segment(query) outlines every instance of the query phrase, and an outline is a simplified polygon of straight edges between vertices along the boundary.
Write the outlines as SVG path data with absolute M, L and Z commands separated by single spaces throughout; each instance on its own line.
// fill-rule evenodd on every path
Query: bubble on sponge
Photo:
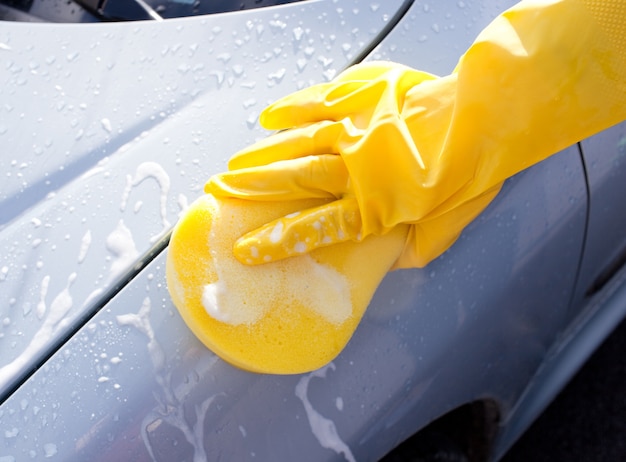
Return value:
M 208 244 L 213 262 L 216 280 L 205 285 L 202 292 L 202 304 L 208 315 L 221 322 L 234 325 L 254 324 L 266 315 L 269 310 L 293 305 L 296 301 L 334 325 L 343 323 L 352 313 L 352 303 L 349 283 L 345 276 L 330 266 L 319 263 L 307 254 L 295 259 L 288 259 L 271 263 L 264 267 L 252 267 L 243 265 L 234 258 L 232 251 L 232 236 L 243 234 L 246 230 L 241 228 L 242 221 L 237 213 L 233 213 L 227 205 L 223 204 L 219 207 L 216 201 L 211 196 L 209 203 L 213 219 Z M 297 274 L 307 277 L 292 277 Z M 287 309 L 283 315 L 288 316 Z

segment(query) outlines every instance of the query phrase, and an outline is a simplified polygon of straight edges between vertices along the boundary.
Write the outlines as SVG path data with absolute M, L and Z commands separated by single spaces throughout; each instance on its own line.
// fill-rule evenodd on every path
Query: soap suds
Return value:
M 219 282 L 206 285 L 203 290 L 202 299 L 202 303 L 205 309 L 210 316 L 222 322 L 231 323 L 235 320 L 231 318 L 231 314 L 228 310 L 223 312 L 219 307 L 227 304 L 222 301 L 224 293 L 226 295 L 226 289 L 223 283 Z M 234 322 L 238 324 L 246 321 Z
M 165 362 L 165 354 L 162 348 L 156 338 L 150 321 L 151 301 L 149 297 L 145 297 L 141 307 L 137 314 L 131 313 L 116 316 L 116 319 L 119 325 L 126 325 L 134 327 L 148 338 L 147 348 L 155 371 L 158 372 L 162 369 Z
M 79 264 L 83 262 L 91 245 L 92 239 L 91 231 L 89 229 L 83 236 L 81 241 L 80 252 L 79 250 L 78 262 Z
M 349 447 L 341 438 L 338 433 L 335 423 L 331 420 L 321 415 L 312 405 L 308 397 L 308 388 L 310 380 L 315 377 L 321 378 L 325 378 L 328 369 L 335 370 L 335 365 L 332 363 L 302 377 L 296 386 L 295 391 L 296 396 L 301 400 L 304 406 L 310 427 L 312 432 L 322 447 L 333 450 L 338 454 L 342 454 L 348 462 L 357 462 Z
M 155 436 L 149 434 L 155 431 L 159 434 L 155 423 L 165 422 L 180 431 L 193 450 L 193 461 L 204 461 L 208 459 L 204 444 L 206 416 L 214 400 L 224 393 L 217 393 L 209 396 L 200 403 L 187 399 L 190 395 L 184 384 L 180 385 L 182 389 L 174 388 L 172 382 L 171 364 L 167 364 L 167 358 L 165 352 L 157 340 L 150 320 L 151 306 L 151 298 L 145 297 L 138 313 L 130 313 L 119 315 L 115 318 L 120 326 L 128 326 L 136 329 L 147 337 L 147 348 L 159 389 L 154 395 L 157 405 L 144 416 L 140 426 L 142 439 L 152 461 L 157 459 L 155 450 L 152 445 Z M 209 371 L 217 361 L 217 356 L 211 356 L 203 365 Z M 119 363 L 121 359 L 114 357 L 111 362 Z M 189 419 L 190 411 L 195 415 L 195 419 Z M 115 383 L 114 388 L 119 389 L 119 385 Z
M 160 213 L 163 226 L 163 231 L 157 237 L 157 238 L 169 229 L 170 224 L 167 218 L 167 199 L 170 188 L 171 181 L 169 176 L 163 167 L 159 164 L 155 162 L 143 162 L 137 166 L 134 176 L 127 175 L 127 183 L 120 206 L 120 210 L 124 212 L 126 208 L 129 196 L 132 189 L 140 184 L 146 179 L 151 178 L 156 181 L 160 189 Z M 135 213 L 139 210 L 136 208 Z
M 257 247 L 253 246 L 251 246 L 250 249 L 250 253 L 252 257 L 256 259 L 257 258 L 259 257 L 259 252 Z
M 318 263 L 309 254 L 272 263 L 272 267 L 246 266 L 238 262 L 232 254 L 232 243 L 229 236 L 242 234 L 236 210 L 231 213 L 227 205 L 222 205 L 218 213 L 217 204 L 214 199 L 208 197 L 214 210 L 214 220 L 209 238 L 209 244 L 217 278 L 203 288 L 202 303 L 208 315 L 219 321 L 235 325 L 251 324 L 261 319 L 268 310 L 297 303 L 320 315 L 333 324 L 342 324 L 352 313 L 352 304 L 349 284 L 345 276 L 330 266 Z M 277 224 L 275 229 L 277 233 L 282 233 L 282 226 Z
M 110 279 L 112 280 L 124 272 L 134 263 L 138 256 L 138 252 L 130 230 L 124 223 L 123 220 L 120 220 L 115 230 L 108 235 L 106 241 L 106 246 L 109 251 L 115 255 L 115 259 L 112 261 L 110 269 Z
M 11 362 L 0 368 L 0 390 L 4 389 L 19 372 L 21 370 L 34 361 L 38 354 L 43 350 L 59 331 L 63 321 L 73 306 L 73 299 L 70 292 L 70 288 L 78 276 L 76 273 L 71 273 L 68 278 L 66 287 L 55 297 L 50 305 L 49 310 L 46 310 L 45 303 L 45 299 L 50 279 L 48 275 L 42 282 L 42 290 L 41 294 L 42 298 L 43 308 L 39 307 L 37 309 L 41 311 L 42 316 L 47 313 L 45 318 L 37 332 L 33 335 L 31 341 L 23 351 Z
M 279 221 L 274 227 L 271 232 L 269 238 L 272 243 L 278 243 L 282 237 L 283 231 L 283 225 L 282 221 Z
M 36 310 L 36 314 L 38 319 L 42 319 L 46 311 L 46 304 L 45 299 L 47 295 L 50 280 L 50 276 L 46 275 L 42 280 L 40 291 L 40 299 L 37 305 Z

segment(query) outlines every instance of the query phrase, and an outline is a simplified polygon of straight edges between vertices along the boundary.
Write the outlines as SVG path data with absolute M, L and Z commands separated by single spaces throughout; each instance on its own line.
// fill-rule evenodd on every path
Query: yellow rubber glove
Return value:
M 235 256 L 246 265 L 281 259 L 347 240 L 359 241 L 369 234 L 384 234 L 402 222 L 412 225 L 404 251 L 396 262 L 396 267 L 424 266 L 448 248 L 463 230 L 495 197 L 505 179 L 578 141 L 626 119 L 626 2 L 622 0 L 525 0 L 496 18 L 478 37 L 459 62 L 452 75 L 439 78 L 392 63 L 366 63 L 347 70 L 334 81 L 297 92 L 273 104 L 261 114 L 260 123 L 268 129 L 284 130 L 235 155 L 229 163 L 229 172 L 211 177 L 204 190 L 220 197 L 235 197 L 258 201 L 279 201 L 307 198 L 335 198 L 329 203 L 280 218 L 244 235 L 234 246 Z

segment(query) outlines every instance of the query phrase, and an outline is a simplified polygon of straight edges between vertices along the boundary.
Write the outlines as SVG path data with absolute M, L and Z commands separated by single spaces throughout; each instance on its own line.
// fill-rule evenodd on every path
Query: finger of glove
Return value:
M 403 81 L 403 88 L 414 86 L 426 80 L 433 80 L 435 76 L 428 73 L 411 69 L 401 65 L 386 63 L 370 63 L 370 65 L 358 65 L 348 69 L 332 82 L 313 86 L 287 96 L 275 102 L 263 110 L 259 119 L 262 126 L 268 129 L 280 130 L 324 120 L 339 120 L 345 117 L 373 109 L 376 105 L 385 87 L 389 85 L 396 85 L 399 79 Z M 384 77 L 387 72 L 390 78 Z
M 307 198 L 337 198 L 346 193 L 349 177 L 344 161 L 340 156 L 327 154 L 316 156 L 310 156 L 289 160 L 275 162 L 268 165 L 233 170 L 212 176 L 205 186 L 205 192 L 210 193 L 218 197 L 232 197 L 262 201 L 293 200 Z
M 315 85 L 288 95 L 273 103 L 264 109 L 259 116 L 259 122 L 261 126 L 269 130 L 282 130 L 326 120 L 339 120 L 349 114 L 360 110 L 363 106 L 362 100 L 355 100 L 354 96 L 371 81 L 347 81 L 345 82 L 334 82 Z
M 349 67 L 340 73 L 333 81 L 334 82 L 357 80 L 362 80 L 367 81 L 379 78 L 389 71 L 397 69 L 410 70 L 410 68 L 401 64 L 389 61 L 367 61 Z
M 392 69 L 403 66 L 387 61 L 376 61 L 351 66 L 341 73 L 331 82 L 314 85 L 292 93 L 278 100 L 267 107 L 261 114 L 259 119 L 261 126 L 271 130 L 281 130 L 322 120 L 335 120 L 336 112 L 323 109 L 328 109 L 327 104 L 334 100 L 339 99 L 357 90 L 362 86 L 383 75 Z
M 262 140 L 238 152 L 232 156 L 228 163 L 229 170 L 235 170 L 245 168 L 256 167 L 280 161 L 294 159 L 311 155 L 330 154 L 336 154 L 336 142 L 348 129 L 343 122 L 322 121 L 318 123 L 277 133 Z
M 351 240 L 360 240 L 361 219 L 356 200 L 352 198 L 347 198 L 331 202 L 315 208 L 292 214 L 269 223 L 243 236 L 236 241 L 233 251 L 236 258 L 243 264 L 254 265 L 280 260 L 293 256 L 302 255 L 315 249 Z

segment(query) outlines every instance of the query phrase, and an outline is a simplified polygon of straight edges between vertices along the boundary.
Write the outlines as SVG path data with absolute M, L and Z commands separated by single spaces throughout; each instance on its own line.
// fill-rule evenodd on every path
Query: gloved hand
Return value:
M 375 62 L 353 67 L 340 75 L 334 82 L 315 86 L 285 98 L 263 112 L 261 122 L 267 128 L 279 129 L 288 128 L 288 124 L 305 125 L 275 135 L 234 156 L 229 163 L 230 172 L 213 177 L 207 185 L 207 191 L 217 195 L 261 200 L 278 201 L 305 198 L 334 198 L 331 203 L 271 222 L 253 233 L 251 241 L 235 247 L 235 255 L 244 263 L 258 263 L 306 252 L 318 247 L 350 240 L 359 240 L 370 234 L 384 234 L 399 223 L 411 221 L 417 215 L 431 208 L 415 186 L 429 181 L 428 177 L 435 173 L 433 160 L 420 158 L 402 115 L 402 102 L 411 88 L 426 82 L 435 82 L 434 76 L 392 63 Z M 432 118 L 443 105 L 433 100 L 431 110 L 424 114 Z M 310 121 L 306 114 L 312 115 L 316 118 Z M 245 249 L 243 256 L 236 249 Z
M 284 130 L 232 157 L 228 172 L 212 177 L 204 189 L 216 196 L 242 198 L 259 201 L 278 201 L 316 197 L 337 198 L 329 204 L 281 218 L 243 236 L 234 246 L 235 256 L 243 263 L 254 264 L 283 258 L 347 240 L 360 240 L 370 234 L 384 234 L 400 223 L 412 224 L 405 249 L 395 267 L 423 266 L 447 249 L 470 221 L 494 198 L 505 179 L 562 149 L 626 118 L 626 2 L 590 0 L 523 1 L 497 18 L 480 34 L 451 75 L 440 78 L 391 63 L 368 63 L 350 68 L 334 81 L 297 92 L 273 104 L 261 114 L 260 123 L 268 129 Z

